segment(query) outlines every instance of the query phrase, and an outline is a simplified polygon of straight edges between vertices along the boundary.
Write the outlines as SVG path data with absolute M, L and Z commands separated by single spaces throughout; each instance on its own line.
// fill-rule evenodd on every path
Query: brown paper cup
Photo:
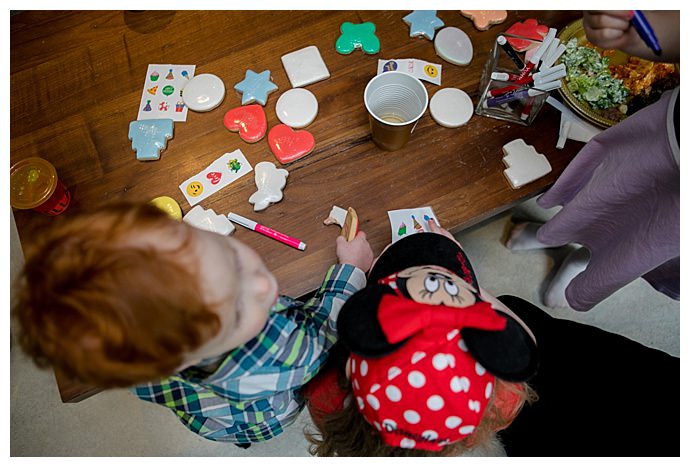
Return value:
M 369 81 L 364 92 L 364 100 L 369 116 L 372 138 L 375 144 L 380 148 L 387 151 L 392 151 L 402 148 L 407 142 L 418 121 L 424 113 L 428 105 L 428 94 L 424 85 L 420 80 L 406 73 L 393 71 L 389 71 L 376 76 Z

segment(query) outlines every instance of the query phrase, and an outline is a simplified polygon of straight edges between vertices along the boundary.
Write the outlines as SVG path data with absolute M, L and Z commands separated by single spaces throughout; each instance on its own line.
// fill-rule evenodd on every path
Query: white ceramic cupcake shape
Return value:
M 279 98 L 276 104 L 276 114 L 281 122 L 295 129 L 304 128 L 313 122 L 317 115 L 318 111 L 318 102 L 313 93 L 306 89 L 302 88 L 293 88 L 283 93 Z

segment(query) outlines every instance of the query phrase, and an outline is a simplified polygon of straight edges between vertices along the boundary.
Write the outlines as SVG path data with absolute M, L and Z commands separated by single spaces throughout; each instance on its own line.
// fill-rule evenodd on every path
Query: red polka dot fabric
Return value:
M 441 331 L 436 328 L 432 328 L 417 335 L 392 354 L 377 358 L 365 358 L 352 353 L 350 358 L 351 381 L 357 406 L 367 422 L 377 429 L 387 444 L 404 448 L 438 451 L 446 445 L 460 440 L 472 434 L 479 424 L 494 389 L 495 377 L 486 371 L 469 353 L 462 340 L 459 330 Z

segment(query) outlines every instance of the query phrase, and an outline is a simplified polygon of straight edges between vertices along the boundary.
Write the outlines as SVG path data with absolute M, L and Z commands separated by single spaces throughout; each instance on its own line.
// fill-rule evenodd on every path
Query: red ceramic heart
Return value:
M 266 132 L 267 124 L 265 113 L 263 107 L 258 104 L 252 104 L 250 105 L 242 106 L 229 110 L 224 117 L 224 124 L 227 129 L 234 132 L 239 132 L 241 139 L 249 143 L 257 142 L 262 139 Z
M 286 164 L 302 157 L 308 154 L 313 150 L 315 143 L 313 135 L 305 130 L 300 130 L 296 131 L 284 124 L 280 124 L 272 127 L 268 134 L 268 142 L 272 152 L 282 164 Z
M 221 179 L 222 175 L 220 172 L 210 172 L 205 176 L 212 182 L 210 183 L 214 185 L 219 183 Z
M 548 32 L 549 28 L 548 26 L 538 24 L 536 19 L 531 18 L 526 20 L 523 22 L 517 22 L 510 26 L 504 33 L 520 36 L 535 40 L 532 41 L 507 37 L 507 39 L 511 46 L 517 51 L 524 51 L 533 47 L 537 47 L 539 43 L 533 41 L 542 41 Z

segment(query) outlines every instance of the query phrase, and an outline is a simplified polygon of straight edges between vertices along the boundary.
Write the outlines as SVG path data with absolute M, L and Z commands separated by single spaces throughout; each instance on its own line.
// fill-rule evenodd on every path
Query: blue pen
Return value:
M 662 51 L 657 38 L 653 30 L 644 15 L 640 10 L 632 10 L 633 15 L 631 21 L 633 26 L 645 43 L 657 56 L 661 55 Z

